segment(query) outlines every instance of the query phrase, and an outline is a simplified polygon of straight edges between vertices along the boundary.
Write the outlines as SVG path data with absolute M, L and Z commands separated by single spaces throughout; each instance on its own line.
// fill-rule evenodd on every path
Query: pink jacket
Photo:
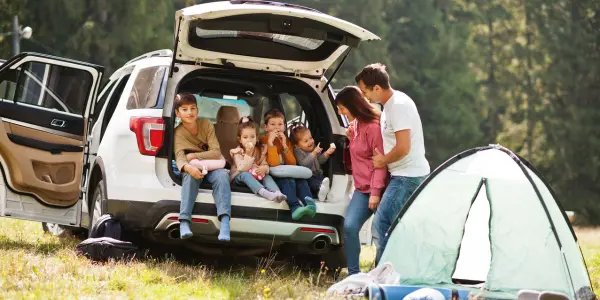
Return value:
M 383 143 L 379 121 L 377 120 L 367 123 L 353 120 L 354 129 L 349 131 L 349 138 L 350 142 L 349 149 L 351 158 L 352 172 L 355 188 L 362 193 L 369 193 L 373 196 L 382 196 L 384 190 L 388 182 L 389 174 L 386 167 L 374 169 L 372 162 L 372 157 L 374 154 L 374 149 L 377 148 L 380 153 L 384 153 L 383 147 Z

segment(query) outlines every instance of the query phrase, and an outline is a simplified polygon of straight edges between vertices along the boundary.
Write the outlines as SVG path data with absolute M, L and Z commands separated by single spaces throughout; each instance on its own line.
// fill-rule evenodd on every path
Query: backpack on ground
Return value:
M 110 259 L 132 259 L 138 257 L 140 254 L 138 247 L 130 242 L 120 240 L 122 233 L 122 228 L 119 222 L 110 215 L 102 215 L 90 230 L 90 237 L 77 245 L 76 247 L 79 253 L 94 261 L 107 261 Z

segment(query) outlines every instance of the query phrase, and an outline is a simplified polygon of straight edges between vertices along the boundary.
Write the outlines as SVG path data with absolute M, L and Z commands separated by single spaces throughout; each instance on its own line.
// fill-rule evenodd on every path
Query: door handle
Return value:
M 66 121 L 58 119 L 53 119 L 50 124 L 52 126 L 58 127 L 62 128 L 65 127 L 66 123 Z

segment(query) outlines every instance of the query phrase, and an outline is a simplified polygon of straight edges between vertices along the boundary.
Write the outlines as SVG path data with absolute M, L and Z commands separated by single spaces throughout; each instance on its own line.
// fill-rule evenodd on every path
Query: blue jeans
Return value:
M 406 202 L 420 184 L 426 177 L 415 177 L 391 176 L 391 179 L 382 197 L 373 219 L 372 228 L 372 232 L 374 243 L 376 247 L 376 265 L 379 261 L 387 243 L 389 237 L 385 235 L 398 215 Z
M 373 213 L 373 211 L 368 207 L 370 194 L 357 191 L 359 190 L 354 190 L 346 215 L 344 222 L 344 246 L 347 258 L 348 275 L 352 275 L 360 272 L 360 260 L 359 262 L 361 248 L 359 236 L 359 233 L 364 224 Z
M 321 185 L 323 181 L 324 177 L 321 175 L 314 175 L 307 180 L 310 187 L 311 192 L 316 194 L 317 193 L 320 191 Z
M 186 172 L 183 172 L 183 180 L 181 190 L 181 199 L 179 220 L 186 220 L 191 221 L 191 217 L 193 209 L 199 190 L 199 186 L 205 177 L 212 186 L 212 193 L 215 203 L 219 220 L 225 215 L 231 216 L 231 193 L 229 173 L 227 169 L 216 169 L 218 170 L 211 171 L 201 179 L 196 179 Z
M 266 175 L 261 181 L 257 180 L 251 173 L 247 172 L 242 172 L 234 178 L 234 182 L 238 184 L 246 184 L 256 195 L 260 189 L 265 188 L 270 191 L 273 192 L 279 191 L 279 188 L 273 179 L 270 175 Z
M 307 197 L 313 198 L 307 181 L 303 179 L 285 178 L 275 178 L 274 180 L 281 191 L 287 198 L 287 203 L 292 213 L 301 205 L 306 206 L 307 204 L 304 198 Z

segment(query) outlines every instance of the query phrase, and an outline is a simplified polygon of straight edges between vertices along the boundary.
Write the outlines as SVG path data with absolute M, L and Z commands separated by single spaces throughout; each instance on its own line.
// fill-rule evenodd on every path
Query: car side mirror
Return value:
M 16 83 L 18 78 L 19 72 L 19 70 L 13 69 L 5 69 L 7 70 L 3 70 L 0 74 L 0 83 L 7 81 L 9 82 Z

